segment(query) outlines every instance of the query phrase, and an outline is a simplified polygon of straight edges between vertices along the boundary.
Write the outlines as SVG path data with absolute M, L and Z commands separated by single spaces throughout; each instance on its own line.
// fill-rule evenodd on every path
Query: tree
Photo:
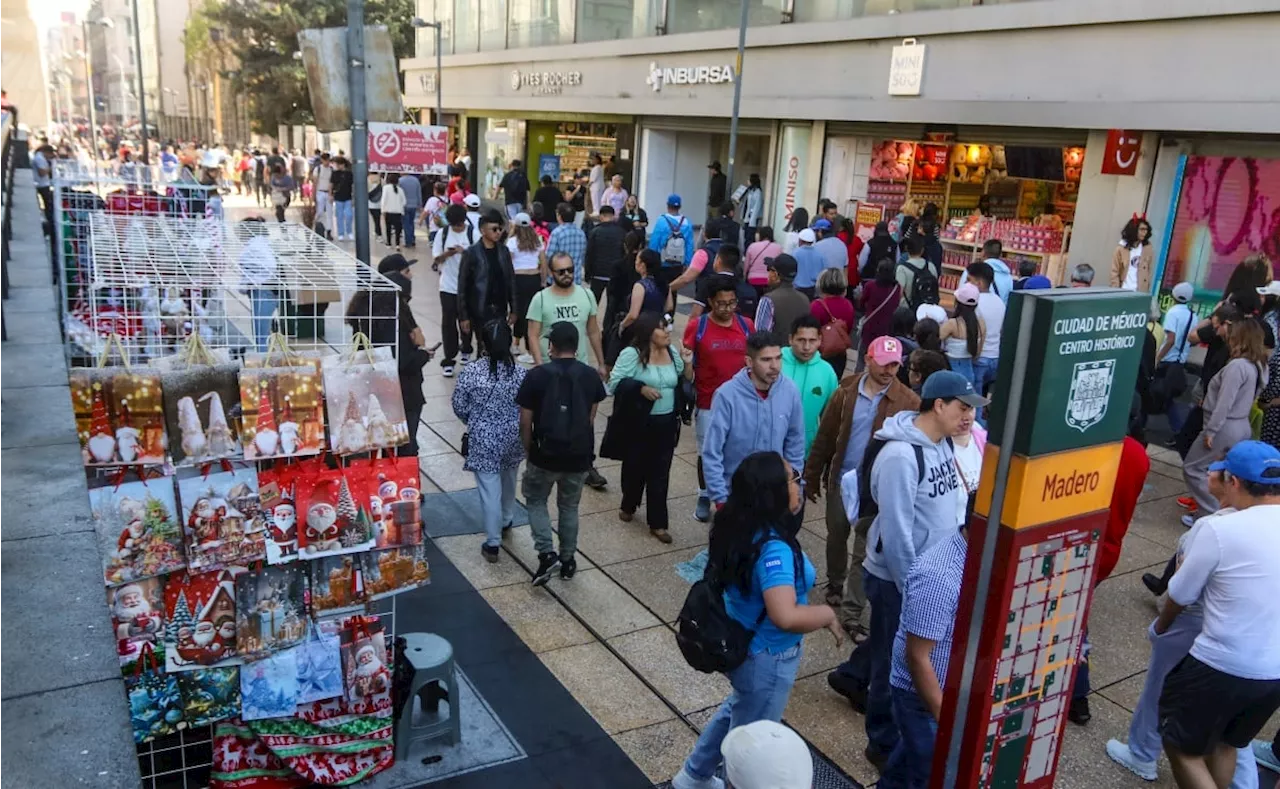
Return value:
M 184 36 L 188 64 L 205 62 L 210 48 L 223 47 L 240 62 L 232 84 L 249 102 L 248 112 L 254 131 L 274 135 L 279 125 L 309 124 L 314 121 L 303 64 L 292 57 L 298 49 L 297 32 L 309 28 L 346 27 L 346 0 L 225 0 L 221 2 L 208 2 L 190 18 Z M 366 0 L 366 25 L 386 25 L 391 37 L 396 59 L 412 56 L 414 37 L 410 21 L 414 15 L 415 0 Z

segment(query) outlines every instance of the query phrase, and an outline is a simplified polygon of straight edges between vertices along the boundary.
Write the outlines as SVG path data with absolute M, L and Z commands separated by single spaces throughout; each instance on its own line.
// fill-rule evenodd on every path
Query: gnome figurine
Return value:
M 275 456 L 281 435 L 276 431 L 275 417 L 269 395 L 269 383 L 263 379 L 260 383 L 260 391 L 258 412 L 255 433 L 253 443 L 259 457 L 270 457 Z
M 368 410 L 368 442 L 373 447 L 391 447 L 397 445 L 400 439 L 384 412 L 375 394 L 370 392 Z
M 178 423 L 181 433 L 181 445 L 184 456 L 191 460 L 201 460 L 207 456 L 208 450 L 208 443 L 199 418 L 195 402 L 191 396 L 184 396 L 178 400 L 177 406 L 178 416 Z
M 114 433 L 107 418 L 105 405 L 102 392 L 102 387 L 100 383 L 93 383 L 92 411 L 90 433 L 86 445 L 89 455 L 93 462 L 100 463 L 109 463 L 114 458 L 116 443 Z
M 286 396 L 280 426 L 280 439 L 282 451 L 287 455 L 293 456 L 299 449 L 299 425 L 294 419 L 290 400 Z
M 359 414 L 354 394 L 348 399 L 342 424 L 339 431 L 339 438 L 337 448 L 338 454 L 348 454 L 362 452 L 368 448 L 370 436 Z
M 220 395 L 217 391 L 210 391 L 200 398 L 201 402 L 209 400 L 209 426 L 205 434 L 209 454 L 214 457 L 227 457 L 235 454 L 235 441 L 228 424 L 224 407 Z
M 120 422 L 122 426 L 116 431 L 116 440 L 119 459 L 125 463 L 131 463 L 136 461 L 141 451 L 140 444 L 140 431 L 132 426 L 132 421 L 127 399 L 121 402 L 120 409 Z

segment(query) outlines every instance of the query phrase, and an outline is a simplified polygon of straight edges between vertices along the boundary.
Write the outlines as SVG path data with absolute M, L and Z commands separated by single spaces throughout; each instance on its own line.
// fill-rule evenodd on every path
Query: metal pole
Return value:
M 138 0 L 132 0 L 134 43 L 138 85 L 138 103 L 141 127 L 141 156 L 143 164 L 149 164 L 147 116 L 143 75 L 143 64 L 141 44 L 140 19 Z
M 439 126 L 443 126 L 442 100 L 442 23 L 438 21 L 434 23 L 436 43 L 435 47 L 436 61 L 436 91 L 436 110 L 435 125 Z
M 347 44 L 349 63 L 349 90 L 350 96 L 354 227 L 356 258 L 368 266 L 370 259 L 369 216 L 367 187 L 368 175 L 368 137 L 366 95 L 366 76 L 364 28 L 364 0 L 347 0 Z
M 82 22 L 84 41 L 84 66 L 89 105 L 88 109 L 90 149 L 91 158 L 96 167 L 98 159 L 98 151 L 96 143 L 96 114 L 94 89 L 92 79 L 91 50 L 89 41 L 88 24 L 87 19 Z
M 734 177 L 736 149 L 738 134 L 740 101 L 745 43 L 748 21 L 748 0 L 742 0 L 736 63 L 735 69 L 734 92 L 731 121 L 727 178 L 728 190 L 731 194 L 735 187 Z

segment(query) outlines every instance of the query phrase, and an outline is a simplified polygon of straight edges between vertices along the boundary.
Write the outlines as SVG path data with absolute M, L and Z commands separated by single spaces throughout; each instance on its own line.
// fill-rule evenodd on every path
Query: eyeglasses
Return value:
M 567 274 L 571 274 L 574 272 L 574 268 L 570 267 L 571 268 L 566 268 L 552 269 L 552 273 L 557 276 Z
M 739 302 L 735 299 L 730 301 L 713 301 L 712 306 L 716 308 L 727 309 L 736 308 Z

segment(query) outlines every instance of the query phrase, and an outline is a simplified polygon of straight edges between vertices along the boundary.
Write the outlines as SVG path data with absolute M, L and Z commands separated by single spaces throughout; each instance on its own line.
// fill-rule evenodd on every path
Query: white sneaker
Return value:
M 467 365 L 471 360 L 471 354 L 465 353 L 460 354 L 460 364 L 463 366 Z
M 1155 761 L 1148 762 L 1139 760 L 1134 756 L 1128 745 L 1115 739 L 1110 739 L 1106 745 L 1106 752 L 1110 758 L 1144 780 L 1154 782 L 1157 778 L 1157 766 Z
M 672 779 L 671 785 L 672 789 L 725 789 L 725 782 L 720 778 L 714 777 L 707 779 L 699 779 L 688 773 L 686 769 L 682 767 L 681 771 Z
M 442 373 L 443 377 L 447 378 L 451 378 L 454 376 L 454 372 L 455 368 L 452 366 L 444 366 L 442 369 Z
M 521 364 L 525 364 L 530 365 L 534 363 L 534 358 L 531 354 L 523 353 L 517 357 L 516 361 Z

